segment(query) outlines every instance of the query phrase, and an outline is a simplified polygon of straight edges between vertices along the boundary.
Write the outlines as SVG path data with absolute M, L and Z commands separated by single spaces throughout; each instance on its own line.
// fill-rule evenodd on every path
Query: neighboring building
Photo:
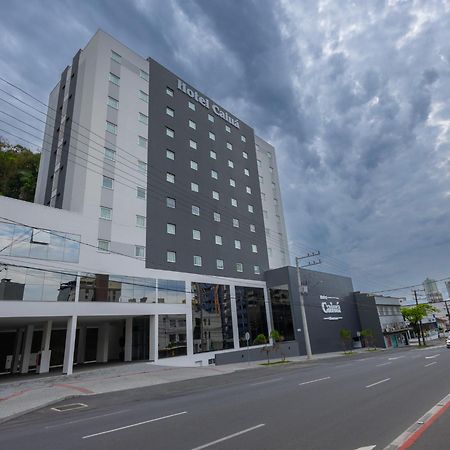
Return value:
M 427 277 L 423 283 L 427 300 L 430 303 L 442 302 L 443 301 L 443 297 L 437 286 L 437 282 L 435 280 L 428 278 Z
M 257 334 L 271 331 L 270 308 L 264 273 L 270 268 L 288 264 L 289 255 L 274 148 L 256 136 L 250 126 L 151 58 L 145 59 L 102 31 L 98 31 L 83 50 L 79 50 L 51 93 L 34 205 L 0 197 L 4 219 L 0 222 L 0 300 L 6 300 L 0 311 L 0 359 L 0 370 L 27 372 L 33 365 L 33 355 L 42 349 L 39 372 L 47 372 L 50 365 L 63 365 L 63 373 L 72 372 L 72 362 L 149 359 L 169 358 L 169 364 L 207 364 L 220 352 L 233 352 L 246 345 L 245 332 L 251 333 L 251 347 Z
M 361 325 L 361 330 L 371 330 L 373 337 L 373 345 L 384 348 L 404 346 L 408 344 L 408 335 L 409 325 L 405 322 L 400 309 L 401 308 L 403 299 L 394 297 L 374 295 L 359 292 L 355 292 L 354 295 Z
M 447 291 L 449 299 L 450 297 L 450 281 L 446 281 L 445 284 Z

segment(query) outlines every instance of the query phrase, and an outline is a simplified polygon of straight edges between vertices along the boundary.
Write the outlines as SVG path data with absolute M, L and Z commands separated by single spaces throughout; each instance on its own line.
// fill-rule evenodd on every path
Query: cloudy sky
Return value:
M 44 101 L 77 50 L 83 47 L 98 28 L 102 28 L 143 56 L 151 56 L 252 125 L 257 133 L 276 147 L 292 256 L 317 248 L 323 254 L 321 270 L 352 275 L 356 289 L 372 291 L 419 283 L 428 275 L 437 279 L 450 276 L 450 2 L 443 0 L 408 1 L 404 0 L 330 1 L 240 0 L 69 1 L 1 0 L 2 24 L 0 31 L 0 76 L 13 82 Z M 8 90 L 7 86 L 0 82 L 0 89 Z

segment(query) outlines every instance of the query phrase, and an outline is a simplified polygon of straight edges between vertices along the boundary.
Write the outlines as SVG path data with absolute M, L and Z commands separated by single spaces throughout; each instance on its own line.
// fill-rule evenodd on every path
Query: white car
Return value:
M 447 338 L 446 342 L 446 346 L 449 350 L 450 346 L 450 336 L 448 337 Z

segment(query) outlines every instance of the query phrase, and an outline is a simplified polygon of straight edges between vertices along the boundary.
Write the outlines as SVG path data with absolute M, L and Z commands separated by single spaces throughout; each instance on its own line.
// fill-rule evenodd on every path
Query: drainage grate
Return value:
M 63 405 L 56 407 L 52 407 L 51 409 L 58 412 L 64 412 L 77 409 L 80 409 L 88 406 L 88 405 L 81 403 L 75 403 L 71 404 Z

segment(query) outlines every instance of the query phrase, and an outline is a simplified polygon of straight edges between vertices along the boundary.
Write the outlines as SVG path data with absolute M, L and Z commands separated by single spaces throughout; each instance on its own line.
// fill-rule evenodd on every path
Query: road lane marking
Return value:
M 73 404 L 68 404 L 50 408 L 52 410 L 59 412 L 64 412 L 79 409 L 87 407 L 89 405 L 82 403 L 71 403 Z
M 365 361 L 369 359 L 370 358 L 361 358 L 359 359 L 354 360 L 356 361 Z
M 129 409 L 125 409 L 127 410 L 122 410 L 104 414 L 100 415 L 86 417 L 79 419 L 61 423 L 53 425 L 46 426 L 45 429 L 49 429 L 77 423 L 89 420 L 93 420 L 99 418 L 106 417 L 123 413 L 130 411 Z
M 225 441 L 241 435 L 260 428 L 265 426 L 265 424 L 260 424 L 255 426 L 235 433 L 221 438 L 219 439 L 205 444 L 194 448 L 191 450 L 200 450 L 214 445 Z
M 437 362 L 435 361 L 433 362 L 432 362 L 428 364 L 425 365 L 425 367 L 427 367 L 431 366 L 435 364 L 437 364 Z
M 369 446 L 361 447 L 357 449 L 354 450 L 372 450 L 377 446 L 375 445 L 371 445 Z
M 376 365 L 376 367 L 379 367 L 389 365 L 393 363 L 390 362 L 386 362 L 381 364 Z
M 255 386 L 264 384 L 274 382 L 283 380 L 283 378 L 274 378 L 276 379 L 272 379 L 264 381 L 253 383 L 249 385 L 251 386 Z
M 184 412 L 181 412 L 165 416 L 148 420 L 146 421 L 140 422 L 133 424 L 101 432 L 81 437 L 83 438 L 81 439 L 85 439 L 118 431 L 150 423 L 170 418 L 185 414 L 187 414 L 187 411 L 182 411 Z
M 395 360 L 406 357 L 404 356 L 399 356 L 395 357 L 391 357 L 387 359 L 389 360 Z
M 323 377 L 325 378 L 321 378 L 305 382 L 299 383 L 299 386 L 308 384 L 317 382 L 330 379 L 332 377 Z
M 425 359 L 433 359 L 439 356 L 440 356 L 440 354 L 436 354 L 434 355 L 425 357 Z
M 369 388 L 388 381 L 392 378 L 387 378 L 383 380 L 382 380 L 366 386 L 366 388 Z

